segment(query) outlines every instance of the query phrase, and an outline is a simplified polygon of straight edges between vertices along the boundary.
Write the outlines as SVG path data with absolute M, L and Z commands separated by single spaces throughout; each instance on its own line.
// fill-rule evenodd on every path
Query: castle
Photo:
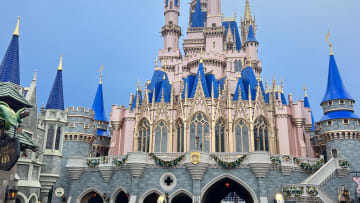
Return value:
M 190 18 L 186 37 L 183 42 L 183 52 L 178 45 L 183 31 L 177 22 L 180 12 L 180 0 L 164 0 L 165 25 L 161 29 L 163 47 L 159 52 L 152 78 L 143 85 L 138 84 L 135 93 L 131 94 L 128 107 L 113 105 L 109 122 L 104 110 L 101 76 L 92 108 L 76 107 L 64 108 L 62 65 L 61 59 L 46 107 L 41 107 L 38 115 L 36 97 L 36 72 L 29 88 L 20 87 L 18 49 L 19 27 L 18 23 L 0 69 L 0 88 L 6 89 L 0 99 L 29 109 L 30 116 L 24 119 L 23 129 L 18 136 L 22 145 L 22 155 L 11 177 L 19 189 L 17 203 L 50 202 L 87 203 L 104 202 L 117 203 L 122 202 L 141 203 L 164 202 L 200 203 L 237 202 L 271 202 L 275 200 L 289 202 L 347 202 L 360 196 L 360 190 L 356 188 L 360 178 L 352 177 L 352 172 L 359 170 L 360 162 L 355 151 L 360 147 L 360 118 L 354 112 L 355 101 L 344 87 L 331 45 L 327 89 L 321 105 L 324 112 L 323 118 L 317 123 L 313 118 L 305 88 L 304 100 L 294 101 L 292 95 L 285 96 L 283 84 L 273 80 L 271 85 L 261 80 L 262 64 L 258 57 L 258 42 L 256 36 L 256 22 L 251 13 L 249 0 L 245 2 L 244 15 L 239 22 L 233 17 L 226 18 L 221 15 L 221 0 L 191 0 L 189 8 Z

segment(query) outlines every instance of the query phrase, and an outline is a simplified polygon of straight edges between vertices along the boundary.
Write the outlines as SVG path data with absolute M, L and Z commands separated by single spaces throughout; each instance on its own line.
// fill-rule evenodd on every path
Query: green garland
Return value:
M 324 163 L 324 160 L 323 159 L 317 160 L 315 164 L 311 164 L 302 162 L 297 158 L 294 158 L 294 160 L 303 170 L 311 172 L 315 172 L 316 171 L 322 167 Z
M 296 196 L 298 197 L 302 195 L 303 195 L 304 191 L 303 187 L 291 187 L 289 188 L 283 189 L 283 193 L 284 193 L 286 197 Z
M 319 195 L 318 194 L 318 189 L 316 187 L 312 186 L 307 186 L 307 193 L 314 197 L 315 196 Z
M 221 166 L 226 169 L 230 169 L 238 167 L 245 159 L 246 157 L 246 155 L 243 156 L 239 158 L 234 161 L 230 162 L 227 162 L 222 160 L 218 157 L 216 155 L 212 154 L 211 157 Z
M 346 169 L 348 169 L 350 166 L 349 161 L 345 160 L 339 160 L 339 164 L 341 168 Z
M 273 165 L 277 166 L 281 165 L 281 161 L 279 157 L 271 157 L 270 160 L 271 160 Z
M 94 168 L 100 164 L 100 161 L 97 159 L 88 159 L 87 162 L 88 167 L 93 168 Z
M 155 163 L 161 167 L 168 167 L 166 168 L 174 167 L 182 160 L 184 159 L 185 155 L 182 155 L 173 160 L 169 161 L 162 160 L 161 158 L 157 157 L 154 153 L 150 153 L 151 158 L 154 159 Z
M 113 159 L 113 164 L 119 167 L 123 166 L 126 162 L 128 157 L 126 156 L 121 159 Z

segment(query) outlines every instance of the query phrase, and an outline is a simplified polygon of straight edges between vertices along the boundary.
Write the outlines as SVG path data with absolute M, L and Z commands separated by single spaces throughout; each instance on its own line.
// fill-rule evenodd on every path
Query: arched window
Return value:
M 170 1 L 170 9 L 173 9 L 173 3 L 174 2 Z
M 177 152 L 182 152 L 186 151 L 184 149 L 184 122 L 183 124 L 182 120 L 178 120 L 176 124 L 177 136 L 176 142 L 177 140 L 176 146 Z
M 150 130 L 150 124 L 148 120 L 144 118 L 140 123 L 139 128 L 138 146 L 138 150 L 144 152 L 149 152 Z
M 48 129 L 46 141 L 46 149 L 51 149 L 53 148 L 54 134 L 54 126 L 52 125 L 50 125 Z
M 61 129 L 59 126 L 56 133 L 55 148 L 55 150 L 59 150 L 60 146 L 61 131 Z
M 216 152 L 225 152 L 225 125 L 223 119 L 219 119 L 216 123 L 215 130 L 215 147 Z
M 269 151 L 268 128 L 264 118 L 261 116 L 255 120 L 254 127 L 254 131 L 255 147 L 255 151 Z
M 155 136 L 155 152 L 167 152 L 167 128 L 164 122 L 162 120 L 158 125 L 156 129 Z
M 235 129 L 235 138 L 236 148 L 236 152 L 249 152 L 249 141 L 248 132 L 248 128 L 246 124 L 243 120 L 241 120 L 236 124 Z
M 209 125 L 208 120 L 204 115 L 203 113 L 198 113 L 192 118 L 190 126 L 190 140 L 191 150 L 209 151 Z

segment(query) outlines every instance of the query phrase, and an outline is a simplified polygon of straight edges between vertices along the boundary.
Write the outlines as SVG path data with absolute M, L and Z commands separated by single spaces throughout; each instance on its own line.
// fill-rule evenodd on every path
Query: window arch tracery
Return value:
M 218 152 L 225 152 L 225 124 L 223 119 L 218 119 L 215 126 L 215 151 Z
M 166 126 L 164 121 L 160 121 L 156 128 L 155 135 L 155 152 L 167 152 L 167 126 Z
M 249 152 L 249 144 L 248 127 L 245 122 L 244 120 L 240 120 L 236 123 L 235 130 L 235 138 L 236 148 L 236 152 Z
M 184 142 L 185 139 L 184 134 L 184 124 L 182 120 L 180 119 L 179 119 L 176 124 L 176 137 L 177 135 L 176 142 L 176 151 L 179 152 L 183 152 L 185 151 Z
M 209 123 L 207 118 L 203 113 L 199 112 L 200 113 L 195 114 L 192 119 L 190 125 L 190 149 L 193 150 L 205 151 L 209 151 Z
M 254 127 L 254 135 L 255 147 L 255 151 L 269 151 L 269 136 L 268 127 L 267 125 L 264 117 L 260 116 L 255 120 Z
M 150 124 L 148 120 L 144 118 L 140 123 L 139 125 L 138 136 L 138 151 L 145 152 L 149 152 L 150 132 Z

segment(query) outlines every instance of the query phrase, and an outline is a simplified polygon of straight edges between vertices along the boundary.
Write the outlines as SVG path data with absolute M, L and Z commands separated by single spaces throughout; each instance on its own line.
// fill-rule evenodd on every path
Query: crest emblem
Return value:
M 200 163 L 200 152 L 191 152 L 190 156 L 191 162 L 192 164 L 196 165 Z

